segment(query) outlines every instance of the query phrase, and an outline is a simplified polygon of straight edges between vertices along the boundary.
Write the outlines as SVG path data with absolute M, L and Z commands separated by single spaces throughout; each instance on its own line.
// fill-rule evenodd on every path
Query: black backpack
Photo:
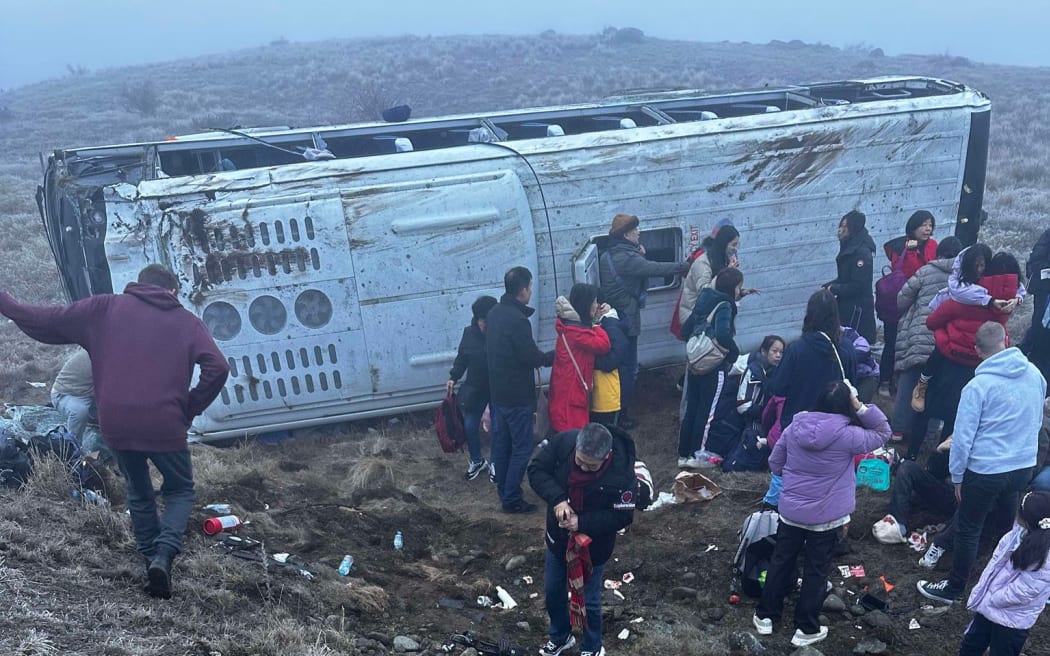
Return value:
M 27 482 L 32 473 L 32 461 L 30 457 L 29 448 L 25 443 L 4 429 L 0 429 L 0 487 L 19 488 Z

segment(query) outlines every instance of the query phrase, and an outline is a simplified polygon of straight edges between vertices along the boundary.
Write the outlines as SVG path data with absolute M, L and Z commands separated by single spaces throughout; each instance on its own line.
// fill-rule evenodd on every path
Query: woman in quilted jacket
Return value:
M 608 335 L 603 329 L 595 324 L 609 308 L 605 305 L 599 306 L 597 299 L 599 290 L 596 286 L 584 283 L 577 283 L 571 288 L 568 300 L 563 296 L 556 299 L 556 333 L 555 358 L 550 379 L 548 411 L 551 429 L 555 432 L 581 428 L 589 422 L 590 408 L 590 393 L 593 386 L 593 376 L 595 357 L 609 352 L 611 345 Z

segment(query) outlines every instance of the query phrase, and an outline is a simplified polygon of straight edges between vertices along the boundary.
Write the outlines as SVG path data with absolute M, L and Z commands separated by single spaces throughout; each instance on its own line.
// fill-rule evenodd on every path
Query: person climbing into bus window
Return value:
M 899 265 L 903 275 L 903 281 L 910 279 L 920 268 L 936 259 L 937 241 L 932 238 L 936 224 L 934 216 L 928 210 L 918 210 L 909 217 L 905 227 L 905 235 L 888 241 L 884 245 L 884 251 L 892 269 L 896 270 Z M 883 349 L 880 362 L 879 394 L 883 396 L 892 396 L 896 340 L 899 322 L 886 321 L 884 324 Z
M 875 245 L 866 228 L 866 217 L 861 211 L 853 210 L 842 217 L 838 226 L 839 252 L 836 258 L 837 278 L 823 286 L 836 297 L 841 324 L 854 328 L 871 343 L 875 343 L 876 335 L 873 284 L 873 259 Z
M 66 416 L 66 429 L 75 437 L 82 447 L 84 433 L 89 420 L 98 421 L 90 356 L 84 349 L 78 348 L 65 362 L 56 377 L 51 389 L 50 398 L 55 409 Z
M 599 269 L 602 295 L 611 306 L 616 309 L 619 317 L 627 322 L 628 350 L 620 369 L 621 397 L 620 427 L 631 429 L 636 424 L 628 414 L 638 370 L 638 337 L 641 331 L 641 309 L 645 306 L 648 278 L 685 274 L 689 268 L 689 262 L 665 263 L 646 260 L 644 247 L 640 243 L 641 236 L 638 216 L 620 213 L 614 217 L 609 232 L 608 247 L 599 259 Z
M 595 356 L 608 353 L 611 345 L 608 335 L 595 323 L 609 307 L 597 303 L 598 287 L 585 283 L 576 283 L 570 290 L 569 298 L 560 295 L 555 301 L 557 317 L 555 327 L 557 337 L 555 345 L 555 356 L 550 378 L 548 409 L 551 429 L 556 432 L 580 428 L 589 422 L 590 412 L 590 394 L 593 387 Z
M 621 390 L 619 368 L 628 348 L 628 340 L 625 323 L 619 318 L 615 309 L 609 307 L 602 317 L 599 324 L 609 337 L 610 343 L 610 352 L 595 357 L 594 388 L 591 401 L 590 421 L 610 427 L 618 426 L 621 398 Z
M 475 480 L 489 465 L 481 454 L 480 431 L 481 418 L 489 401 L 489 380 L 486 347 L 486 315 L 497 303 L 497 299 L 483 294 L 471 305 L 472 317 L 471 324 L 464 329 L 446 387 L 450 393 L 458 381 L 466 374 L 466 379 L 460 388 L 457 402 L 463 414 L 468 450 L 470 458 L 465 476 L 466 480 Z
M 682 327 L 684 334 L 692 335 L 696 326 L 706 322 L 710 314 L 714 313 L 710 324 L 711 336 L 726 353 L 723 365 L 703 374 L 689 373 L 686 384 L 687 401 L 686 410 L 682 418 L 678 446 L 678 468 L 699 468 L 713 466 L 710 457 L 714 455 L 722 457 L 728 454 L 717 454 L 707 450 L 707 441 L 714 402 L 721 392 L 726 376 L 726 370 L 739 358 L 739 348 L 735 341 L 737 307 L 736 303 L 743 289 L 743 275 L 738 269 L 726 268 L 717 274 L 714 288 L 707 287 L 702 289 L 692 312 Z
M 533 447 L 534 431 L 534 415 L 536 411 L 536 389 L 535 368 L 552 366 L 555 352 L 542 352 L 535 343 L 529 318 L 536 310 L 527 306 L 532 296 L 532 274 L 527 268 L 518 266 L 507 271 L 504 278 L 505 293 L 486 316 L 486 348 L 489 377 L 492 434 L 490 452 L 494 467 L 497 489 L 504 513 L 530 513 L 536 511 L 536 505 L 524 500 L 521 486 Z

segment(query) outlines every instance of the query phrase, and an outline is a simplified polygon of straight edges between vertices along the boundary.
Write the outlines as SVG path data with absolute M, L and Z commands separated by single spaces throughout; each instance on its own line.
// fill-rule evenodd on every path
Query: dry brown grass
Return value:
M 355 610 L 371 613 L 383 613 L 390 607 L 390 595 L 385 589 L 379 586 L 370 584 L 361 579 L 347 577 L 345 585 L 341 585 L 338 590 L 330 595 L 332 600 Z

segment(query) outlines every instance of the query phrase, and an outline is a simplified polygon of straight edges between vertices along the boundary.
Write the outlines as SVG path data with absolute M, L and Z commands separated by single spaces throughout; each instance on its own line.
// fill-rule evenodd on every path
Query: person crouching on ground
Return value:
M 546 558 L 544 576 L 545 602 L 550 621 L 549 640 L 540 650 L 541 656 L 558 656 L 577 644 L 571 628 L 580 627 L 583 633 L 581 656 L 603 656 L 601 598 L 604 568 L 614 549 L 617 532 L 632 523 L 637 491 L 637 480 L 633 470 L 636 457 L 634 442 L 624 431 L 590 422 L 581 429 L 559 433 L 537 453 L 528 468 L 529 482 L 533 489 L 548 505 L 546 528 Z
M 590 394 L 593 388 L 595 356 L 608 353 L 610 349 L 610 339 L 603 329 L 594 324 L 610 306 L 599 306 L 597 300 L 598 290 L 596 286 L 584 283 L 577 283 L 571 288 L 568 300 L 563 295 L 556 299 L 556 330 L 555 356 L 550 379 L 548 412 L 552 431 L 557 432 L 583 427 L 589 421 L 590 409 Z
M 194 417 L 203 413 L 222 390 L 230 368 L 202 321 L 180 305 L 178 298 L 179 278 L 160 264 L 150 264 L 139 273 L 137 282 L 129 283 L 122 294 L 98 294 L 66 306 L 46 307 L 22 305 L 0 291 L 0 311 L 32 339 L 53 344 L 79 344 L 89 353 L 103 441 L 112 450 L 127 484 L 127 503 L 139 553 L 146 559 L 148 582 L 144 591 L 155 597 L 171 598 L 171 564 L 182 549 L 182 540 L 194 500 L 194 481 L 186 434 Z M 158 514 L 149 462 L 161 473 L 164 511 Z M 196 364 L 201 369 L 197 385 L 190 388 Z
M 819 616 L 825 597 L 828 572 L 838 536 L 855 508 L 855 480 L 854 457 L 885 445 L 891 434 L 888 420 L 879 408 L 862 404 L 849 384 L 838 380 L 828 385 L 810 412 L 799 413 L 785 430 L 769 457 L 770 471 L 783 477 L 783 489 L 779 505 L 780 519 L 776 544 L 761 597 L 752 621 L 759 635 L 771 635 L 774 621 L 780 621 L 785 596 L 795 582 L 797 557 L 804 552 L 804 569 L 802 587 L 795 609 L 794 621 L 796 630 L 790 644 L 801 647 L 827 638 L 828 627 L 819 625 Z
M 992 656 L 1019 656 L 1026 641 L 1029 629 L 1035 624 L 1050 598 L 1050 492 L 1030 492 L 1022 499 L 1015 526 L 1000 541 L 968 600 L 968 608 L 975 613 L 960 645 L 959 656 L 982 656 L 989 647 Z
M 466 379 L 460 389 L 457 402 L 463 413 L 463 420 L 470 460 L 465 476 L 466 480 L 475 480 L 489 465 L 481 454 L 480 432 L 481 420 L 485 409 L 489 402 L 489 381 L 486 345 L 486 315 L 497 303 L 497 299 L 483 294 L 472 303 L 472 320 L 470 325 L 464 329 L 446 388 L 448 393 L 452 392 L 457 381 L 466 373 Z

